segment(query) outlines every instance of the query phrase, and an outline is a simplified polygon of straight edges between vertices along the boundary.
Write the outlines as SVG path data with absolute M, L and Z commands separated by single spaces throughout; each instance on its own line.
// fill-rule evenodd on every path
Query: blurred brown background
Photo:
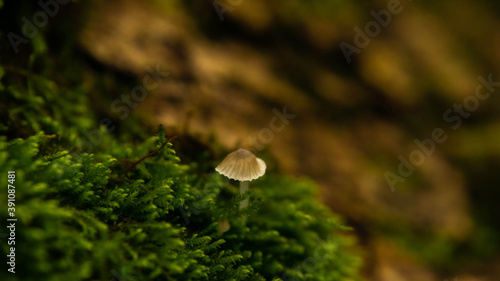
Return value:
M 142 81 L 150 68 L 170 73 L 168 77 L 150 91 L 144 101 L 138 102 L 132 114 L 145 114 L 153 125 L 159 123 L 208 143 L 215 140 L 229 150 L 242 146 L 274 158 L 270 165 L 270 170 L 311 177 L 323 187 L 322 200 L 335 211 L 343 215 L 358 237 L 357 249 L 364 257 L 363 273 L 367 280 L 458 280 L 463 281 L 500 280 L 499 230 L 498 215 L 500 152 L 499 86 L 493 86 L 491 95 L 483 101 L 474 96 L 480 77 L 500 82 L 500 3 L 492 1 L 353 1 L 239 0 L 204 1 L 124 1 L 90 1 L 78 37 L 82 51 L 98 64 Z M 408 177 L 398 172 L 402 157 L 411 163 L 410 154 L 423 155 L 414 140 L 430 139 L 435 128 L 442 129 L 447 139 L 441 143 L 434 142 L 435 148 Z M 346 59 L 340 44 L 348 44 L 357 50 Z M 386 178 L 388 171 L 399 180 L 392 189 Z M 111 114 L 118 118 L 121 113 L 118 107 L 111 107 Z M 288 113 L 296 116 L 282 119 L 285 106 Z M 111 92 L 111 96 L 118 98 L 125 93 Z M 484 86 L 480 93 L 488 93 Z M 366 35 L 359 35 L 358 28 Z

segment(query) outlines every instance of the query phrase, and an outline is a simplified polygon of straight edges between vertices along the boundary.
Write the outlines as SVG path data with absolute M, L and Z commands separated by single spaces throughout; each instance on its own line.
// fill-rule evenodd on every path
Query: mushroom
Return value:
M 221 234 L 228 231 L 230 228 L 231 227 L 229 221 L 225 219 L 223 220 L 219 220 L 218 222 L 217 231 Z
M 248 189 L 248 182 L 258 178 L 265 174 L 266 166 L 265 162 L 261 159 L 256 157 L 253 153 L 245 149 L 239 149 L 227 155 L 225 159 L 216 167 L 216 171 L 229 178 L 240 181 L 240 194 L 244 194 Z M 248 204 L 248 199 L 245 200 L 240 203 L 240 209 L 245 208 Z

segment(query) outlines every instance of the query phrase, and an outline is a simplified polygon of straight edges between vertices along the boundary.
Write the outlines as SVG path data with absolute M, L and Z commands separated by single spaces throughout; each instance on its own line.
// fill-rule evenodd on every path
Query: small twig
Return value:
M 161 150 L 166 144 L 170 142 L 176 138 L 178 137 L 176 136 L 174 136 L 167 141 L 157 150 L 145 156 L 132 165 L 131 167 L 126 170 L 124 174 L 126 174 L 131 170 L 137 165 L 144 160 L 149 157 L 153 156 Z

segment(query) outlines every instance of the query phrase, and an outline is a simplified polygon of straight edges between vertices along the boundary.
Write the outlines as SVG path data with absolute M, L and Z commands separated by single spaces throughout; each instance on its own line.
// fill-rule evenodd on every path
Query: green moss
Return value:
M 1 114 L 0 133 L 0 175 L 7 181 L 8 171 L 15 171 L 16 271 L 9 280 L 280 280 L 358 280 L 357 270 L 361 261 L 347 250 L 350 243 L 338 218 L 316 200 L 317 186 L 307 179 L 292 179 L 277 175 L 268 175 L 251 183 L 250 192 L 240 195 L 236 185 L 214 171 L 215 164 L 203 158 L 182 161 L 176 155 L 175 144 L 169 143 L 156 155 L 146 159 L 129 172 L 124 173 L 135 161 L 159 148 L 167 139 L 162 127 L 156 133 L 149 129 L 134 115 L 122 121 L 105 111 L 113 99 L 106 85 L 123 83 L 115 76 L 92 68 L 66 46 L 64 55 L 53 55 L 44 35 L 30 41 L 31 49 L 28 61 L 9 58 L 0 66 Z M 2 209 L 6 210 L 7 188 L 0 190 Z M 218 230 L 218 224 L 226 220 L 231 228 L 222 234 Z M 240 202 L 248 198 L 251 202 L 246 209 L 239 210 Z M 3 242 L 0 247 L 4 258 L 9 252 L 9 246 Z M 2 210 L 0 219 L 5 222 L 8 214 Z M 22 52 L 29 50 L 30 46 L 23 46 Z
M 358 260 L 346 252 L 347 241 L 337 233 L 343 228 L 334 216 L 314 199 L 316 188 L 311 182 L 304 180 L 292 180 L 276 176 L 268 176 L 252 184 L 251 192 L 240 197 L 236 188 L 218 174 L 194 174 L 196 164 L 181 165 L 170 143 L 160 155 L 144 161 L 128 174 L 124 175 L 121 161 L 127 150 L 124 145 L 114 154 L 74 154 L 61 148 L 47 149 L 53 138 L 41 132 L 26 139 L 15 139 L 8 142 L 2 137 L 0 146 L 7 149 L 0 154 L 0 173 L 6 175 L 9 170 L 16 170 L 16 216 L 19 225 L 16 238 L 17 268 L 31 268 L 16 272 L 17 280 L 30 280 L 36 277 L 45 280 L 110 280 L 117 271 L 140 280 L 198 279 L 205 280 L 261 280 L 284 276 L 291 280 L 348 280 L 356 275 Z M 147 140 L 131 151 L 153 150 L 155 141 L 159 146 L 165 136 L 161 133 Z M 227 219 L 232 227 L 225 233 L 217 232 L 217 223 Z M 250 196 L 250 206 L 243 210 L 238 209 L 240 201 Z M 7 191 L 3 189 L 0 196 L 7 198 Z M 7 253 L 7 246 L 3 243 L 2 250 Z
M 344 229 L 337 218 L 315 200 L 317 188 L 312 182 L 270 175 L 252 183 L 250 192 L 241 196 L 234 184 L 215 172 L 201 171 L 200 166 L 210 166 L 213 171 L 214 163 L 181 163 L 170 143 L 154 157 L 146 159 L 125 175 L 124 171 L 133 162 L 159 147 L 166 140 L 161 126 L 158 135 L 143 139 L 131 136 L 142 126 L 130 117 L 131 132 L 126 132 L 119 138 L 103 126 L 99 127 L 96 115 L 91 108 L 86 89 L 64 82 L 64 77 L 51 73 L 62 83 L 57 83 L 45 76 L 10 66 L 10 70 L 4 76 L 7 87 L 3 90 L 10 109 L 2 124 L 4 135 L 1 139 L 0 174 L 7 175 L 8 171 L 16 171 L 16 207 L 15 216 L 18 220 L 16 234 L 16 273 L 12 280 L 121 280 L 234 280 L 271 280 L 278 277 L 287 280 L 351 280 L 356 278 L 359 260 L 347 252 L 348 240 L 339 232 Z M 216 226 L 226 219 L 231 226 L 228 232 L 219 233 Z M 249 208 L 239 210 L 240 201 L 250 198 Z M 5 242 L 0 246 L 5 257 L 9 252 L 9 246 Z M 0 198 L 7 198 L 7 189 L 1 189 Z M 7 214 L 2 211 L 0 218 L 5 222 Z

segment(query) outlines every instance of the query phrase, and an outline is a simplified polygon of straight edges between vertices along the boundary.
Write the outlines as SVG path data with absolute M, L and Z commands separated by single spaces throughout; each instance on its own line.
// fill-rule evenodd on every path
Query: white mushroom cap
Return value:
M 226 158 L 216 167 L 216 171 L 225 176 L 232 179 L 240 181 L 250 181 L 260 177 L 265 174 L 266 166 L 265 162 L 261 159 L 256 157 L 253 153 L 245 149 L 239 149 L 229 154 L 228 154 Z

